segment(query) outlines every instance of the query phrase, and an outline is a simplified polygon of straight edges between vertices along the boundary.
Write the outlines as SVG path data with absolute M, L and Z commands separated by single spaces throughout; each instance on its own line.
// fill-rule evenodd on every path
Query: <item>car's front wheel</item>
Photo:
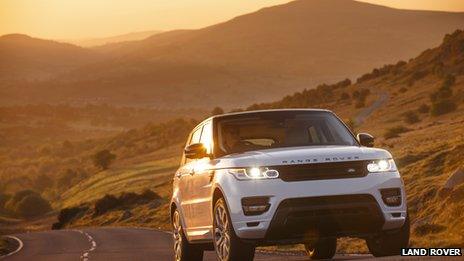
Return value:
M 308 256 L 312 259 L 332 259 L 336 252 L 337 243 L 337 239 L 335 238 L 321 238 L 310 243 L 306 243 L 305 246 L 306 251 Z
M 225 200 L 221 198 L 215 202 L 213 213 L 213 229 L 214 245 L 215 251 L 220 261 L 242 261 L 253 260 L 255 251 L 254 245 L 248 244 L 239 239 L 236 235 L 233 228 L 227 206 L 226 205 Z
M 400 255 L 402 248 L 407 248 L 409 244 L 410 227 L 409 214 L 406 218 L 405 223 L 399 230 L 393 231 L 384 232 L 371 238 L 366 239 L 367 247 L 368 245 L 369 250 L 373 256 L 377 257 L 397 255 Z
M 182 225 L 179 212 L 176 208 L 172 216 L 173 237 L 174 243 L 174 261 L 199 261 L 203 260 L 203 249 L 198 245 L 190 244 L 187 239 L 182 228 Z

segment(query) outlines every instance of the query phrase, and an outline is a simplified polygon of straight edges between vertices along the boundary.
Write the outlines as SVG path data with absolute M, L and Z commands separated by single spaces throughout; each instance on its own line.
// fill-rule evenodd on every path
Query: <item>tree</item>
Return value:
M 222 114 L 224 113 L 224 110 L 223 109 L 219 107 L 215 107 L 211 112 L 211 114 L 212 116 Z
M 442 100 L 432 104 L 432 107 L 430 112 L 432 116 L 437 116 L 441 115 L 446 114 L 455 110 L 456 110 L 457 106 L 454 102 L 449 99 L 446 99 Z
M 21 201 L 17 203 L 15 211 L 15 213 L 19 216 L 26 218 L 30 218 L 39 216 L 45 214 L 50 211 L 52 210 L 50 205 L 48 201 L 44 199 L 38 194 L 30 194 L 22 199 Z
M 116 155 L 110 152 L 110 151 L 106 149 L 101 151 L 100 151 L 93 155 L 93 162 L 95 166 L 100 168 L 104 170 L 108 169 L 108 168 L 112 161 L 116 159 Z
M 403 114 L 404 120 L 405 122 L 409 124 L 413 124 L 418 122 L 421 120 L 415 111 L 408 111 Z

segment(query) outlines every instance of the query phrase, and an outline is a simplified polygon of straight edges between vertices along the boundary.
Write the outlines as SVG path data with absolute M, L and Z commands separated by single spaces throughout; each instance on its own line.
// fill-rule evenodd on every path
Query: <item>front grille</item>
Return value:
M 341 162 L 319 163 L 305 164 L 289 165 L 273 166 L 269 168 L 279 170 L 279 177 L 284 181 L 290 182 L 295 181 L 315 180 L 334 179 L 363 177 L 368 174 L 367 167 L 368 161 L 349 161 L 347 162 Z

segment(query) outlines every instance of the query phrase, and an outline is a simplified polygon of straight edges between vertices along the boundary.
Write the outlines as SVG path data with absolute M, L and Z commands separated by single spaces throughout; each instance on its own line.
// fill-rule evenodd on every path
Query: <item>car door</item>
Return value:
M 178 187 L 181 200 L 181 206 L 185 224 L 187 231 L 193 227 L 192 210 L 191 204 L 194 199 L 195 201 L 194 189 L 194 185 L 192 181 L 191 177 L 193 173 L 193 167 L 196 161 L 191 159 L 183 158 L 183 165 L 176 174 L 176 178 L 178 179 Z M 202 129 L 202 125 L 195 128 L 192 132 L 189 140 L 185 146 L 189 146 L 190 144 L 199 143 L 201 135 Z
M 206 157 L 198 160 L 194 163 L 193 170 L 193 174 L 190 178 L 193 185 L 193 193 L 195 200 L 192 200 L 191 208 L 192 224 L 197 235 L 207 237 L 212 229 L 212 191 L 211 193 L 213 171 L 211 169 L 211 158 Z M 213 145 L 213 134 L 211 121 L 204 123 L 200 141 L 206 148 L 209 155 L 212 153 Z

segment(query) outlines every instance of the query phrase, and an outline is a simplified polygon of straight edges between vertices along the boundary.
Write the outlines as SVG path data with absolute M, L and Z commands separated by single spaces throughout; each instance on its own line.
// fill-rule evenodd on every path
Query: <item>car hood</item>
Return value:
M 271 166 L 282 165 L 320 163 L 349 161 L 366 160 L 383 159 L 392 157 L 388 151 L 381 149 L 353 146 L 325 146 L 309 147 L 296 147 L 272 149 L 253 151 L 228 155 L 220 158 L 216 159 L 214 165 L 218 168 L 245 167 Z

